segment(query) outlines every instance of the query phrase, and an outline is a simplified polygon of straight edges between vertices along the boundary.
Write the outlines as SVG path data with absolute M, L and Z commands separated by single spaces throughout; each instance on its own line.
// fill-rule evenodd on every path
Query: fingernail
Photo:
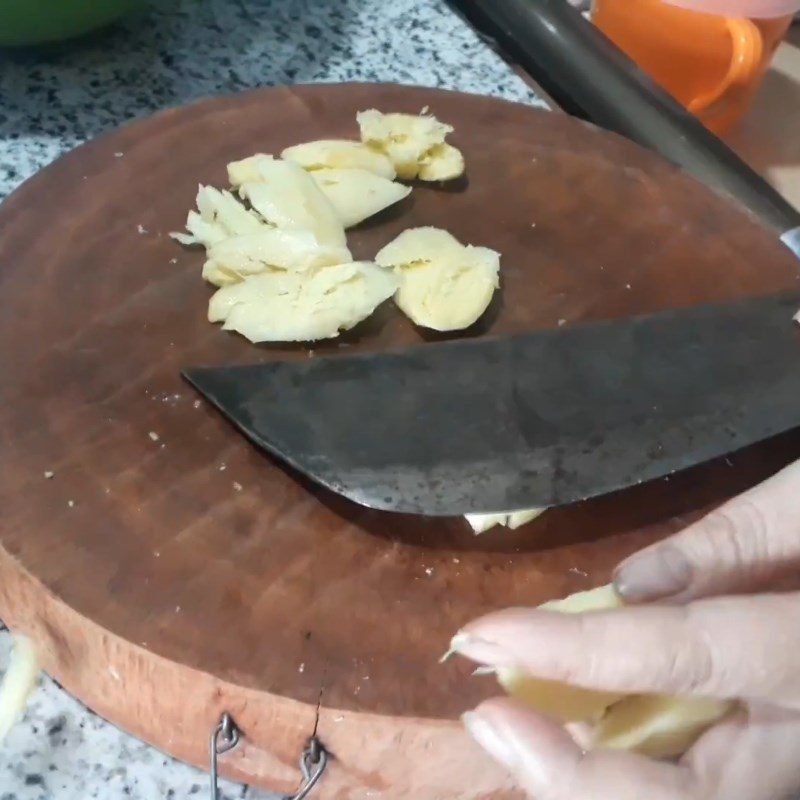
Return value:
M 496 667 L 512 667 L 517 665 L 518 660 L 501 645 L 479 636 L 464 632 L 458 632 L 451 641 L 447 656 L 456 653 L 479 663 Z
M 586 723 L 567 723 L 563 725 L 565 730 L 579 748 L 584 752 L 588 751 L 591 747 L 593 739 L 593 735 L 592 726 Z
M 515 747 L 503 737 L 490 722 L 476 712 L 467 712 L 461 717 L 467 731 L 477 743 L 481 745 L 495 760 L 512 770 L 516 768 L 518 761 L 518 755 Z
M 625 600 L 632 601 L 654 600 L 674 595 L 688 588 L 692 578 L 692 570 L 691 565 L 682 552 L 672 545 L 665 545 L 633 555 L 617 569 L 614 578 L 615 591 Z

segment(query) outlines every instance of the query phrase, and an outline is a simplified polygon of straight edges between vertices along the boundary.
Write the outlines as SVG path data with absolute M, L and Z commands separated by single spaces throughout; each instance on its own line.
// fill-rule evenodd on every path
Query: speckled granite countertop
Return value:
M 84 41 L 37 52 L 0 53 L 0 198 L 55 158 L 84 141 L 136 117 L 205 96 L 272 84 L 326 81 L 387 81 L 445 87 L 538 103 L 528 87 L 440 0 L 165 0 L 147 12 L 107 32 Z M 26 716 L 0 748 L 0 800 L 101 800 L 207 797 L 206 776 L 131 738 L 88 711 L 45 677 L 33 696 Z M 222 798 L 267 798 L 264 793 L 227 783 L 222 785 Z M 0 631 L 0 668 L 7 663 L 11 637 Z

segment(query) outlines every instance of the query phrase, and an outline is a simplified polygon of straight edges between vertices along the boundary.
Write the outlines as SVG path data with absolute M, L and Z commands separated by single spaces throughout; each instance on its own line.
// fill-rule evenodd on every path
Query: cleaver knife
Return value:
M 800 304 L 800 292 L 789 292 L 723 304 L 713 304 L 508 337 L 450 341 L 379 354 L 344 355 L 254 365 L 187 369 L 183 376 L 253 442 L 307 477 L 356 503 L 375 509 L 437 516 L 500 512 L 567 504 L 673 473 L 800 426 L 800 329 L 791 321 Z

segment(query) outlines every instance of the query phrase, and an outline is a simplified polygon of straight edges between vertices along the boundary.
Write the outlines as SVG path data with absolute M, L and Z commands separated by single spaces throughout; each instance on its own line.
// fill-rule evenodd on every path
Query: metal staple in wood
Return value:
M 219 800 L 218 773 L 218 757 L 234 749 L 239 743 L 241 736 L 240 730 L 229 713 L 225 711 L 212 732 L 210 742 L 210 778 L 211 800 Z M 290 796 L 286 796 L 283 800 L 303 800 L 308 797 L 324 773 L 328 760 L 328 753 L 316 736 L 311 736 L 300 758 L 300 768 L 303 780 L 297 792 Z

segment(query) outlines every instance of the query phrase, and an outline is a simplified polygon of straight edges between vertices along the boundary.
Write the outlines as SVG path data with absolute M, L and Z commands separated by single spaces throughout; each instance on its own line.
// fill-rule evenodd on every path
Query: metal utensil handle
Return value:
M 210 800 L 219 800 L 218 773 L 218 758 L 236 747 L 241 737 L 241 732 L 229 713 L 224 712 L 211 734 L 210 741 Z M 284 800 L 305 800 L 324 774 L 328 761 L 328 752 L 316 737 L 312 735 L 300 758 L 300 768 L 303 780 L 299 789 L 295 794 L 285 797 Z
M 762 178 L 642 71 L 600 31 L 564 0 L 450 0 L 470 22 L 498 41 L 564 110 L 624 136 L 662 155 L 719 193 L 735 201 L 777 232 L 790 249 L 800 233 L 800 213 Z

